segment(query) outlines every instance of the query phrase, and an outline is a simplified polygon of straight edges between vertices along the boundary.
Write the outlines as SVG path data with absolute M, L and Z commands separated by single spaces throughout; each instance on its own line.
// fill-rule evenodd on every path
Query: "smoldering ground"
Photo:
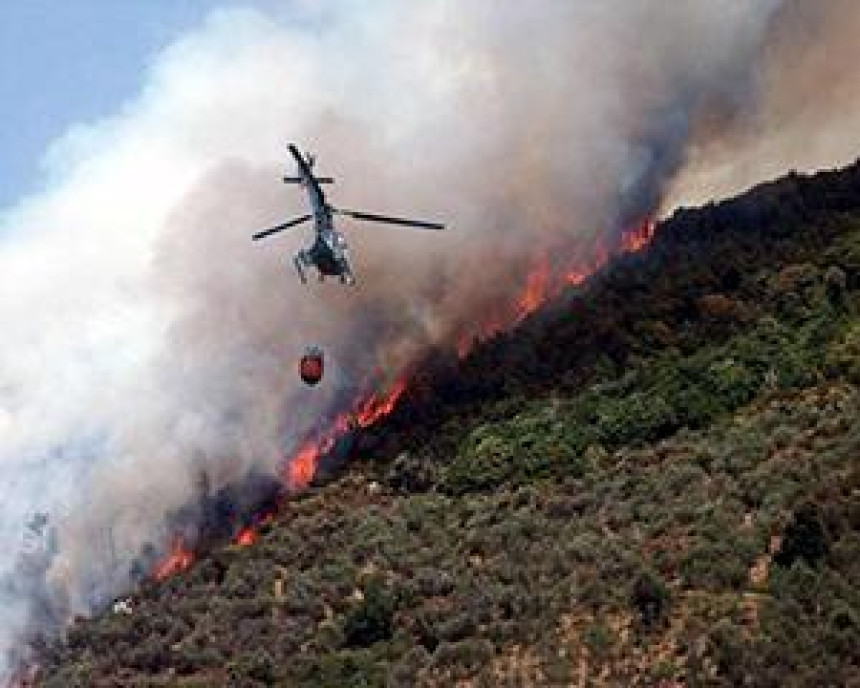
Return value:
M 274 475 L 311 430 L 365 392 L 384 386 L 428 348 L 449 346 L 504 310 L 522 289 L 535 256 L 551 254 L 559 274 L 597 241 L 610 241 L 628 223 L 659 212 L 668 192 L 709 183 L 701 150 L 737 151 L 740 141 L 756 141 L 761 159 L 747 158 L 748 178 L 770 167 L 767 120 L 805 98 L 805 88 L 778 71 L 783 64 L 807 64 L 805 73 L 847 74 L 853 63 L 819 53 L 822 42 L 860 14 L 853 2 L 833 3 L 813 17 L 819 31 L 806 35 L 797 27 L 809 4 L 776 0 L 669 3 L 656 0 L 510 3 L 437 1 L 418 4 L 340 2 L 300 3 L 283 10 L 225 9 L 153 60 L 144 91 L 109 120 L 73 129 L 48 155 L 51 185 L 3 215 L 0 310 L 0 464 L 3 468 L 0 647 L 11 658 L 35 630 L 55 631 L 70 614 L 90 612 L 130 585 L 129 565 L 148 543 L 168 547 L 167 515 L 196 497 L 201 472 L 215 491 L 253 470 Z M 330 200 L 345 207 L 443 220 L 450 228 L 441 234 L 345 222 L 359 285 L 299 284 L 288 263 L 308 235 L 300 229 L 259 244 L 249 241 L 254 231 L 305 211 L 301 196 L 280 184 L 287 140 L 316 152 L 320 172 L 336 177 Z M 297 378 L 294 362 L 308 344 L 325 348 L 332 373 L 321 387 L 307 390 Z M 791 160 L 789 143 L 829 119 L 824 98 L 813 114 L 777 128 L 781 164 Z M 53 543 L 38 540 L 22 559 L 21 540 L 27 521 L 40 511 L 49 514 Z M 804 157 L 804 166 L 830 162 Z

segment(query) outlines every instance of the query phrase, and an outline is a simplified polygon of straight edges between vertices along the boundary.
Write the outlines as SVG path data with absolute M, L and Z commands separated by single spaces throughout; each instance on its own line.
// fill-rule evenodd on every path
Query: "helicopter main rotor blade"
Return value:
M 444 224 L 420 220 L 416 220 L 386 216 L 357 211 L 338 209 L 334 212 L 360 220 L 386 223 L 427 229 L 440 230 L 445 228 Z
M 258 240 L 268 236 L 304 222 L 312 218 L 312 215 L 308 214 L 277 226 L 258 232 L 252 236 L 252 240 Z

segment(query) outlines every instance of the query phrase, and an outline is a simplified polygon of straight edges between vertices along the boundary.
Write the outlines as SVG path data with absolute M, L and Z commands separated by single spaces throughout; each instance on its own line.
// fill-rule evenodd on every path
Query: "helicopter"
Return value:
M 310 213 L 254 234 L 251 238 L 256 241 L 313 219 L 315 227 L 315 239 L 310 248 L 300 250 L 295 254 L 293 261 L 301 282 L 307 283 L 305 269 L 315 265 L 321 282 L 328 276 L 338 277 L 341 283 L 353 285 L 356 281 L 350 264 L 347 243 L 342 233 L 334 227 L 334 215 L 346 216 L 358 220 L 392 224 L 424 229 L 439 230 L 444 229 L 444 225 L 439 223 L 380 215 L 359 211 L 340 209 L 328 204 L 321 186 L 335 182 L 331 177 L 315 176 L 313 172 L 315 157 L 308 152 L 304 157 L 294 144 L 289 144 L 288 149 L 297 164 L 298 176 L 284 176 L 283 183 L 298 184 L 306 189 L 311 209 Z

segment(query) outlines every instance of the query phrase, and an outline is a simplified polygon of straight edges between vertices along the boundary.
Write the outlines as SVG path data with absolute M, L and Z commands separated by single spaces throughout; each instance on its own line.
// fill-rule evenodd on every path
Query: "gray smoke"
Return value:
M 724 113 L 714 112 L 701 119 L 686 152 L 687 161 L 682 175 L 676 178 L 663 205 L 667 210 L 681 203 L 699 203 L 734 194 L 758 182 L 779 176 L 791 169 L 804 170 L 841 166 L 853 162 L 860 151 L 860 127 L 857 122 L 860 105 L 860 80 L 852 66 L 860 63 L 860 6 L 853 0 L 828 0 L 822 3 L 803 0 L 785 0 L 770 21 L 760 62 L 749 67 L 754 72 L 755 96 L 740 108 Z
M 761 145 L 762 159 L 749 158 L 748 169 L 769 171 L 767 121 L 806 97 L 805 86 L 778 81 L 779 66 L 789 61 L 816 75 L 831 63 L 815 51 L 841 25 L 823 11 L 814 18 L 826 33 L 799 37 L 790 51 L 783 44 L 811 3 L 632 0 L 397 3 L 303 2 L 282 13 L 238 9 L 221 11 L 154 60 L 143 93 L 109 120 L 72 130 L 46 157 L 53 181 L 43 194 L 25 200 L 2 215 L 0 262 L 5 288 L 0 295 L 0 465 L 3 471 L 0 539 L 0 654 L 13 659 L 33 631 L 53 631 L 74 613 L 90 613 L 130 585 L 129 565 L 147 543 L 169 545 L 165 515 L 193 499 L 201 471 L 216 489 L 254 469 L 275 473 L 311 429 L 365 391 L 385 387 L 420 353 L 474 332 L 488 319 L 505 318 L 537 255 L 552 255 L 559 274 L 632 222 L 660 211 L 671 188 L 676 197 L 702 192 L 708 180 L 701 150 L 739 151 L 750 139 Z M 353 290 L 334 284 L 301 286 L 290 268 L 291 256 L 309 237 L 302 229 L 256 245 L 249 234 L 304 211 L 304 198 L 278 181 L 292 172 L 283 148 L 288 140 L 317 153 L 319 171 L 337 178 L 330 200 L 345 207 L 444 220 L 451 228 L 443 234 L 345 222 L 359 283 Z M 296 379 L 296 360 L 308 344 L 325 348 L 332 373 L 319 388 L 307 389 Z M 823 107 L 779 129 L 781 143 L 822 122 Z M 833 3 L 834 13 L 858 18 L 853 2 Z M 755 132 L 742 123 L 762 122 Z

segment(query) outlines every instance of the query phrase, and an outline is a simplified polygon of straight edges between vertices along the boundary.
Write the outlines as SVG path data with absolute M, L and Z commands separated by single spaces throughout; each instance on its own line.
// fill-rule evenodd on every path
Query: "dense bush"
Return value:
M 782 566 L 791 566 L 796 560 L 801 559 L 810 565 L 814 565 L 829 553 L 829 538 L 824 528 L 819 510 L 814 504 L 807 503 L 802 505 L 795 513 L 791 522 L 785 530 L 781 547 L 774 557 L 774 562 Z
M 859 164 L 840 174 L 794 177 L 700 211 L 680 211 L 664 225 L 648 252 L 622 258 L 591 281 L 464 358 L 440 353 L 422 369 L 394 412 L 356 443 L 356 458 L 337 479 L 290 500 L 253 547 L 224 547 L 164 584 L 144 582 L 136 592 L 132 615 L 106 614 L 72 624 L 65 640 L 42 647 L 43 685 L 270 685 L 323 686 L 566 685 L 597 676 L 610 685 L 850 685 L 860 679 L 860 473 L 855 466 L 860 444 L 860 240 L 860 168 Z
M 645 570 L 637 577 L 633 585 L 631 596 L 631 601 L 634 607 L 638 612 L 642 624 L 647 627 L 655 625 L 667 615 L 670 602 L 670 592 L 665 582 L 656 572 Z
M 351 647 L 364 647 L 390 638 L 393 630 L 392 618 L 396 607 L 395 601 L 390 594 L 379 581 L 372 581 L 365 589 L 361 602 L 346 618 L 344 630 L 347 645 Z

